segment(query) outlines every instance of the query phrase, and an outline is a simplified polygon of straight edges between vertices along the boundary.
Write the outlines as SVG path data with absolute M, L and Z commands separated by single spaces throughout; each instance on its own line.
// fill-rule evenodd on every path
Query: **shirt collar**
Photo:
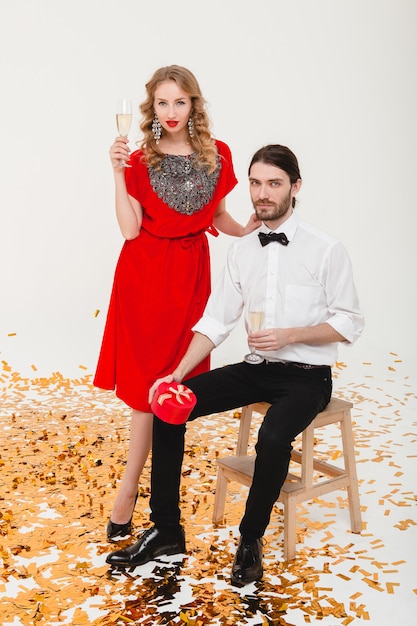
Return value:
M 269 229 L 268 226 L 263 223 L 259 230 L 265 233 L 285 233 L 289 241 L 292 241 L 295 235 L 299 223 L 299 219 L 294 210 L 290 217 L 277 228 L 274 230 Z

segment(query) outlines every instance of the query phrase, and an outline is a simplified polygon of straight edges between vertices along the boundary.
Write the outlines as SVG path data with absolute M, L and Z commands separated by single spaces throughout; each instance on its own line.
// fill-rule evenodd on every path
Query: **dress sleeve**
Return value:
M 125 173 L 126 187 L 129 194 L 139 202 L 141 203 L 140 183 L 146 173 L 147 176 L 147 168 L 141 159 L 142 155 L 142 151 L 136 151 L 131 154 L 128 164 L 131 166 L 125 168 Z
M 223 177 L 223 192 L 222 197 L 225 197 L 236 185 L 238 181 L 235 174 L 234 169 L 231 151 L 228 145 L 221 141 L 216 140 L 216 144 L 221 161 L 222 170 L 223 174 L 222 179 Z

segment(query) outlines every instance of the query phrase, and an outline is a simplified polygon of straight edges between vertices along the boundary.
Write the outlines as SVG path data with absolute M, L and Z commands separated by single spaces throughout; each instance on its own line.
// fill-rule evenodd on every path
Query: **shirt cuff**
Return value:
M 349 344 L 353 344 L 361 335 L 364 327 L 363 318 L 359 315 L 356 320 L 352 320 L 342 315 L 337 315 L 326 321 L 327 323 L 333 327 L 336 331 L 342 335 Z
M 206 336 L 211 340 L 215 347 L 221 344 L 228 336 L 231 332 L 227 328 L 216 320 L 208 316 L 203 316 L 192 329 L 193 332 L 198 332 Z

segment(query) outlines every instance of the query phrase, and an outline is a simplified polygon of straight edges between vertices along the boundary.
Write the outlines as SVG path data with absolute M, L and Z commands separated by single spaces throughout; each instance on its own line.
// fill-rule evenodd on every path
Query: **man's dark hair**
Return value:
M 281 169 L 287 173 L 290 179 L 291 184 L 294 184 L 301 176 L 297 159 L 293 152 L 285 146 L 274 144 L 260 148 L 254 155 L 249 166 L 248 174 L 250 175 L 251 168 L 254 163 L 259 162 L 272 165 Z

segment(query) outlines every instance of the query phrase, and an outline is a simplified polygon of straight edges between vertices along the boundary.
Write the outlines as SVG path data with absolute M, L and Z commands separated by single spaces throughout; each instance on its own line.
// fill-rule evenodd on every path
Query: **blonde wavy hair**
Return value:
M 191 116 L 194 123 L 193 137 L 188 138 L 193 149 L 197 153 L 196 162 L 201 167 L 207 167 L 209 174 L 217 170 L 217 149 L 211 135 L 209 118 L 205 108 L 205 102 L 198 83 L 192 72 L 185 68 L 177 65 L 171 65 L 157 69 L 152 77 L 145 85 L 147 96 L 146 100 L 139 107 L 143 117 L 140 127 L 144 137 L 138 144 L 145 156 L 147 166 L 159 168 L 164 156 L 158 148 L 152 132 L 152 124 L 154 117 L 154 96 L 157 86 L 162 82 L 169 80 L 174 80 L 180 88 L 188 94 L 192 102 Z

